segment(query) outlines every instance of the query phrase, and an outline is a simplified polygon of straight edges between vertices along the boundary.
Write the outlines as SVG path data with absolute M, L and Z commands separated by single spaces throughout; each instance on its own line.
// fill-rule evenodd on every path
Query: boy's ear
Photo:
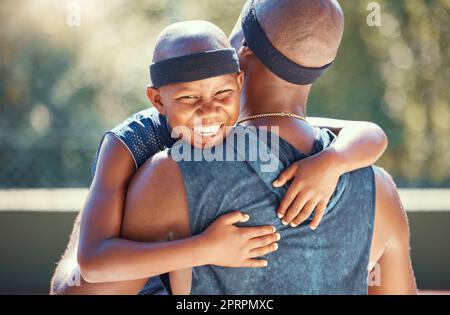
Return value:
M 151 86 L 147 86 L 146 93 L 147 96 L 150 101 L 153 105 L 158 111 L 160 113 L 163 115 L 165 114 L 165 109 L 161 101 L 161 96 L 159 90 Z

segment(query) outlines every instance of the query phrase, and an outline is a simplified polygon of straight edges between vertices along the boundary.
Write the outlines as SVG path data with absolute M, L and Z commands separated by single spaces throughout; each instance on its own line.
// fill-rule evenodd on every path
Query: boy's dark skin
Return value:
M 246 115 L 278 111 L 288 111 L 300 114 L 304 114 L 307 95 L 310 87 L 303 87 L 293 86 L 277 78 L 261 65 L 257 59 L 253 57 L 251 51 L 244 49 L 241 54 L 244 70 L 248 71 L 248 74 L 254 74 L 253 78 L 247 80 L 246 94 L 243 97 L 245 104 Z M 299 149 L 307 153 L 310 149 L 313 132 L 306 126 L 293 121 L 274 119 L 275 120 L 258 121 L 257 123 L 263 125 L 277 125 L 281 126 L 280 134 L 288 140 Z M 152 241 L 147 233 L 152 227 L 134 226 L 137 222 L 142 222 L 146 213 L 139 213 L 139 207 L 135 207 L 135 202 L 140 203 L 142 202 L 139 195 L 133 195 L 133 190 L 131 190 L 127 207 L 124 229 L 124 236 L 133 239 L 145 241 Z M 102 292 L 103 288 L 107 290 L 111 289 L 110 293 L 126 293 L 135 294 L 142 286 L 142 281 L 124 283 L 96 285 L 96 288 L 91 291 L 84 289 L 80 292 L 85 294 Z M 157 178 L 163 182 L 171 183 L 171 188 L 176 189 L 181 187 L 180 182 L 179 174 L 175 169 L 173 173 L 174 178 Z M 185 222 L 172 223 L 180 226 L 176 237 L 183 237 L 189 235 L 184 235 L 186 228 Z M 308 60 L 300 60 L 290 56 L 286 53 L 291 59 L 308 66 L 321 66 L 318 64 L 308 64 Z M 393 191 L 392 187 L 386 189 L 386 194 L 380 197 L 377 207 L 383 204 L 383 196 L 389 195 L 388 193 Z M 261 88 L 271 82 L 271 88 L 277 93 L 272 93 L 267 89 Z M 255 97 L 260 93 L 265 94 L 270 93 L 264 98 L 258 101 Z M 161 209 L 169 209 L 174 205 L 166 205 L 162 199 Z M 400 206 L 395 194 L 391 198 L 393 203 Z M 183 193 L 180 189 L 180 200 L 171 200 L 174 202 L 182 202 Z M 155 203 L 155 208 L 151 210 L 153 215 L 157 216 L 157 206 Z M 384 180 L 386 188 L 393 184 L 388 180 Z M 151 167 L 141 170 L 140 174 L 145 174 Z M 251 104 L 256 101 L 258 106 L 252 109 Z M 180 203 L 179 211 L 187 210 Z M 377 184 L 382 181 L 380 174 L 377 177 Z M 334 59 L 333 53 L 328 56 L 322 56 L 324 60 L 330 56 Z M 284 103 L 278 102 L 277 97 L 282 97 Z M 252 86 L 249 85 L 253 85 L 253 92 L 257 86 L 258 93 L 252 93 Z M 129 178 L 124 178 L 123 183 L 128 183 Z M 144 189 L 146 184 L 142 184 L 145 186 L 140 186 L 139 190 Z M 374 248 L 383 248 L 383 246 L 374 246 Z M 187 217 L 184 213 L 180 218 Z M 375 237 L 374 244 L 376 245 L 377 237 Z M 168 165 L 169 169 L 175 165 Z M 151 175 L 158 177 L 158 173 Z M 263 17 L 262 22 L 264 28 L 264 19 Z M 162 224 L 163 221 L 154 223 Z M 386 203 L 390 199 L 386 197 Z M 402 217 L 400 214 L 399 220 L 400 222 Z M 317 62 L 323 63 L 316 58 Z M 265 15 L 259 11 L 258 14 Z M 281 46 L 280 51 L 284 52 Z M 167 219 L 161 216 L 162 220 Z M 290 133 L 285 131 L 290 129 Z M 109 148 L 108 143 L 105 148 Z M 378 252 L 378 257 L 382 254 Z M 139 178 L 133 182 L 139 181 Z M 254 80 L 256 82 L 248 82 Z M 292 102 L 288 102 L 291 98 Z M 159 163 L 155 163 L 156 167 Z M 383 239 L 379 242 L 383 243 Z

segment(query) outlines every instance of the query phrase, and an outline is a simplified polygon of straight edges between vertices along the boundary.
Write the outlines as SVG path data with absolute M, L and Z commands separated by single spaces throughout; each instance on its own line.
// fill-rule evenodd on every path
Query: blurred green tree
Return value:
M 75 187 L 89 185 L 92 159 L 103 132 L 125 119 L 129 115 L 150 106 L 143 91 L 148 83 L 148 67 L 155 38 L 164 27 L 173 22 L 188 19 L 208 19 L 230 33 L 245 0 L 152 0 L 148 1 L 100 0 L 59 1 L 55 0 L 20 0 L 0 2 L 0 124 L 0 187 Z M 371 1 L 348 0 L 342 2 L 346 17 L 346 31 L 342 48 L 334 66 L 314 88 L 309 105 L 309 114 L 336 118 L 374 121 L 385 129 L 390 139 L 390 147 L 380 163 L 392 173 L 401 186 L 450 187 L 450 105 L 449 72 L 450 50 L 450 0 L 421 0 L 377 1 L 381 6 L 381 26 L 370 27 L 367 23 L 368 5 Z M 80 9 L 80 26 L 74 26 L 66 23 L 72 3 L 78 4 Z

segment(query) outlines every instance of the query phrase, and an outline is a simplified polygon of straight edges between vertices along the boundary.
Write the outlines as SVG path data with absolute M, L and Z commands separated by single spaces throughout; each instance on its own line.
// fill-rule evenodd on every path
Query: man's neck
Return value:
M 244 118 L 255 115 L 278 112 L 287 112 L 306 117 L 306 106 L 310 87 L 299 87 L 293 88 L 289 85 L 280 84 L 276 85 L 268 84 L 255 86 L 244 85 L 241 98 L 241 113 L 240 117 Z
M 241 99 L 241 107 L 240 120 L 251 116 L 270 113 L 287 112 L 306 117 L 306 105 L 310 87 L 308 86 L 292 86 L 285 84 L 272 85 L 268 84 L 261 84 L 257 87 L 244 84 Z M 315 137 L 315 131 L 313 127 L 303 121 L 297 119 L 277 117 L 267 117 L 249 121 L 245 124 L 248 126 L 263 127 L 278 127 L 279 135 L 289 142 L 300 151 L 309 154 L 312 150 L 313 144 Z M 261 83 L 265 80 L 257 80 Z

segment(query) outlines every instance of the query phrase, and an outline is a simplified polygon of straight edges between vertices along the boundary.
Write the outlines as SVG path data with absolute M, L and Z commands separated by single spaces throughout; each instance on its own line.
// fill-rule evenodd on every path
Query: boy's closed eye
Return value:
M 200 97 L 193 95 L 184 95 L 177 98 L 175 99 L 178 101 L 188 104 L 193 104 L 200 100 Z M 222 90 L 217 92 L 213 97 L 213 98 L 218 100 L 222 100 L 228 97 L 232 94 L 233 90 L 231 89 L 225 89 L 227 90 Z
M 222 90 L 216 93 L 214 97 L 214 98 L 218 100 L 222 100 L 230 96 L 233 92 L 233 90 L 231 89 L 225 89 L 227 90 Z
M 176 101 L 178 101 L 182 103 L 189 104 L 195 104 L 200 98 L 196 96 L 192 95 L 186 95 L 176 98 Z

